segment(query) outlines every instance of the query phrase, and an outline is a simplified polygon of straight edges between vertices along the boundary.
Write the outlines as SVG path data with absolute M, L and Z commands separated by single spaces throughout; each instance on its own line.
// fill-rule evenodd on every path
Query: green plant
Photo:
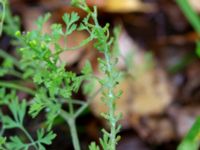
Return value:
M 195 122 L 190 130 L 179 146 L 178 149 L 179 150 L 189 150 L 187 149 L 194 150 L 198 150 L 199 148 L 200 137 L 199 139 L 200 131 L 200 119 L 198 116 Z M 176 0 L 177 3 L 182 10 L 188 20 L 196 32 L 200 35 L 200 19 L 198 15 L 193 9 L 190 5 L 188 1 L 189 0 Z M 200 42 L 198 39 L 196 46 L 197 47 L 196 50 L 197 55 L 200 57 Z
M 191 25 L 198 34 L 199 36 L 200 34 L 200 19 L 197 13 L 190 5 L 188 1 L 189 0 L 176 0 L 177 3 L 190 23 Z M 199 57 L 200 57 L 200 42 L 199 40 L 195 42 L 197 43 L 196 46 L 197 46 L 196 48 L 196 52 Z
M 5 16 L 5 3 L 6 5 L 5 1 L 1 0 L 0 3 L 2 8 L 0 9 L 2 9 L 0 15 L 0 36 L 2 34 L 2 30 Z
M 5 32 L 14 38 L 14 42 L 18 48 L 17 52 L 20 57 L 20 61 L 8 54 L 2 50 L 0 50 L 0 57 L 4 58 L 0 72 L 0 76 L 10 75 L 14 76 L 19 80 L 15 81 L 0 81 L 1 90 L 0 94 L 0 107 L 7 106 L 12 114 L 12 117 L 4 114 L 2 110 L 0 114 L 2 124 L 2 128 L 0 134 L 0 148 L 3 149 L 15 150 L 28 149 L 31 147 L 37 150 L 45 149 L 44 145 L 49 145 L 56 136 L 52 131 L 52 127 L 54 124 L 54 120 L 58 117 L 62 117 L 69 126 L 73 144 L 75 150 L 81 150 L 76 127 L 76 119 L 81 115 L 98 93 L 102 93 L 102 99 L 109 109 L 107 113 L 102 113 L 102 115 L 108 122 L 110 126 L 110 131 L 102 130 L 104 136 L 100 139 L 100 143 L 103 150 L 115 150 L 119 138 L 118 134 L 121 127 L 117 123 L 121 116 L 115 113 L 115 101 L 120 96 L 121 92 L 114 93 L 114 89 L 120 80 L 121 74 L 116 68 L 117 58 L 113 58 L 112 50 L 114 38 L 110 37 L 109 29 L 109 25 L 107 24 L 103 27 L 100 26 L 97 18 L 97 8 L 93 6 L 93 9 L 89 8 L 84 0 L 73 0 L 72 4 L 84 10 L 88 15 L 78 24 L 80 18 L 77 13 L 73 12 L 70 14 L 64 14 L 63 19 L 65 26 L 64 31 L 61 24 L 55 23 L 51 25 L 51 33 L 43 33 L 42 28 L 49 18 L 51 14 L 47 14 L 43 17 L 40 17 L 36 22 L 37 26 L 36 30 L 21 33 L 18 26 L 15 25 L 18 20 L 17 18 L 12 16 L 9 10 L 7 1 L 4 1 L 6 6 L 5 11 L 4 29 Z M 60 59 L 59 55 L 65 51 L 70 50 L 75 50 L 87 44 L 94 39 L 95 41 L 94 47 L 100 52 L 104 54 L 104 58 L 99 58 L 99 67 L 104 76 L 100 78 L 93 75 L 93 71 L 89 60 L 82 69 L 80 76 L 71 71 L 66 71 L 67 64 Z M 24 126 L 24 117 L 28 109 L 28 115 L 31 115 L 33 119 L 45 111 L 46 116 L 45 125 L 42 129 L 37 131 L 37 138 L 33 138 Z M 60 38 L 66 39 L 74 30 L 81 31 L 85 31 L 89 33 L 88 38 L 83 41 L 77 46 L 73 47 L 68 47 L 66 44 L 63 48 L 59 43 Z M 97 80 L 101 84 L 101 88 L 96 91 L 94 95 L 91 96 L 85 101 L 73 99 L 72 94 L 77 93 L 80 89 L 80 85 L 84 83 L 85 91 L 91 92 L 90 84 L 93 80 Z M 18 128 L 24 133 L 25 137 L 17 136 L 13 136 L 7 139 L 4 135 L 4 131 L 13 128 Z M 32 97 L 30 100 L 19 100 L 15 90 L 24 92 L 28 94 Z M 93 141 L 89 147 L 90 150 L 99 150 L 100 146 L 97 146 Z M 32 83 L 35 87 L 29 88 L 26 84 Z M 93 20 L 91 24 L 89 20 Z M 78 109 L 75 105 L 79 105 Z
M 200 119 L 198 116 L 195 122 L 191 128 L 186 136 L 181 143 L 178 148 L 178 150 L 198 150 L 199 146 L 200 136 L 199 137 L 200 133 Z

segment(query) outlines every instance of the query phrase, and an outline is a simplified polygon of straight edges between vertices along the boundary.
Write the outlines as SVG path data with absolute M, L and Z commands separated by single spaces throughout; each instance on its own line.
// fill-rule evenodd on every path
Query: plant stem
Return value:
M 61 109 L 60 114 L 60 115 L 68 124 L 68 119 L 71 117 L 69 113 Z
M 15 18 L 16 17 L 13 17 L 11 12 L 10 9 L 11 11 L 9 1 L 5 1 L 7 2 L 6 5 L 6 10 L 5 23 L 9 26 L 10 30 L 11 33 L 12 31 L 12 37 L 15 37 L 15 35 L 14 35 L 17 30 L 18 32 L 19 28 L 18 23 L 17 26 L 15 20 L 14 22 Z
M 110 120 L 109 121 L 111 129 L 110 137 L 111 141 L 111 150 L 115 150 L 116 148 L 116 121 L 115 117 L 116 118 L 115 114 L 114 103 L 114 99 L 109 99 L 110 102 L 109 103 L 110 106 L 109 107 Z M 112 90 L 111 91 L 110 89 L 109 94 L 113 95 Z
M 75 150 L 80 150 L 80 145 L 77 132 L 75 121 L 75 119 L 69 119 L 68 123 L 70 128 L 70 132 L 72 137 L 73 146 Z
M 76 118 L 86 109 L 91 102 L 103 88 L 101 88 L 97 90 L 93 95 L 89 97 L 87 102 L 85 103 L 74 113 L 73 104 L 73 100 L 71 99 L 69 99 L 69 113 L 68 113 L 63 110 L 61 110 L 60 115 L 68 124 L 70 129 L 70 131 L 72 138 L 73 145 L 75 150 L 80 150 L 80 143 L 78 137 L 78 135 L 75 122 Z
M 20 125 L 19 128 L 22 130 L 29 140 L 33 145 L 36 150 L 39 150 L 35 143 L 33 139 L 24 127 Z
M 92 101 L 100 92 L 100 90 L 101 92 L 103 88 L 101 88 L 97 90 L 93 95 L 88 98 L 87 102 L 80 107 L 76 112 L 74 115 L 74 118 L 77 118 L 81 113 L 82 115 L 82 113 L 89 105 Z
M 69 125 L 70 133 L 72 138 L 73 146 L 75 150 L 80 150 L 80 143 L 78 137 L 78 135 L 76 127 L 75 120 L 74 116 L 70 114 L 63 110 L 61 110 L 60 115 L 68 124 Z
M 35 95 L 35 91 L 32 90 L 26 87 L 19 85 L 9 82 L 4 81 L 0 81 L 0 85 L 1 87 L 5 87 L 19 90 L 27 93 L 31 95 Z
M 69 108 L 69 112 L 72 117 L 74 114 L 74 109 L 72 101 L 72 99 L 69 99 L 69 103 L 68 104 Z
M 0 131 L 0 136 L 2 136 L 5 130 L 3 127 Z
M 59 99 L 59 100 L 61 104 L 68 103 L 66 104 L 70 103 L 67 101 L 72 100 L 73 105 L 84 105 L 86 102 L 82 100 L 76 99 L 69 99 L 71 98 L 64 100 L 66 99 Z
M 3 58 L 12 60 L 12 61 L 14 64 L 15 65 L 18 67 L 20 67 L 19 61 L 17 59 L 5 52 L 5 50 L 1 49 L 0 50 L 0 57 L 4 57 Z
M 5 15 L 5 6 L 6 8 L 5 4 L 6 6 L 5 1 L 2 1 L 0 2 L 2 6 L 1 18 L 0 23 L 0 36 L 1 36 L 3 28 L 4 21 Z
M 113 78 L 113 77 L 109 75 L 112 74 L 111 58 L 109 52 L 108 53 L 108 48 L 107 45 L 104 53 L 104 55 L 106 60 L 106 64 L 108 69 L 107 77 L 108 76 L 111 86 L 108 90 L 108 96 L 107 94 L 108 100 L 108 108 L 109 106 L 108 114 L 110 115 L 109 120 L 111 130 L 110 133 L 110 144 L 111 150 L 116 150 L 116 125 L 117 121 L 115 113 L 115 101 L 113 89 L 114 89 Z
M 9 74 L 17 77 L 19 78 L 22 78 L 23 75 L 19 72 L 15 70 L 11 70 L 7 73 Z
M 90 38 L 88 38 L 80 43 L 78 46 L 71 47 L 62 49 L 60 49 L 60 51 L 53 53 L 51 57 L 57 55 L 58 55 L 65 51 L 73 51 L 79 49 L 91 41 L 93 40 L 89 37 Z
M 200 34 L 200 19 L 198 15 L 193 9 L 190 4 L 188 0 L 176 0 L 177 3 L 182 10 L 189 21 L 194 29 L 195 29 L 198 34 Z

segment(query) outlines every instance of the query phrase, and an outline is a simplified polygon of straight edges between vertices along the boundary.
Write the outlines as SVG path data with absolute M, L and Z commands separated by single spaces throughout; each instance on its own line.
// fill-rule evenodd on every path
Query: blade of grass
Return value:
M 198 150 L 199 146 L 200 138 L 200 117 L 197 117 L 197 118 L 191 129 L 190 129 L 188 133 L 184 139 L 178 147 L 178 150 Z
M 193 9 L 189 3 L 188 0 L 176 0 L 177 3 L 182 10 L 184 14 L 187 18 L 190 23 L 197 33 L 200 35 L 200 19 L 198 15 Z

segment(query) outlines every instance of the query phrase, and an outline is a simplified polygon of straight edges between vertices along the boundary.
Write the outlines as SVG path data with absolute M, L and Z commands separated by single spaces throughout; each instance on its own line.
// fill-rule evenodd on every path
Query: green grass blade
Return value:
M 200 141 L 200 117 L 197 117 L 197 118 L 191 129 L 190 129 L 188 133 L 181 143 L 178 147 L 178 150 L 198 150 Z
M 182 10 L 192 26 L 196 31 L 199 35 L 200 33 L 200 19 L 198 15 L 193 9 L 190 5 L 188 1 L 189 0 L 176 0 L 177 3 Z

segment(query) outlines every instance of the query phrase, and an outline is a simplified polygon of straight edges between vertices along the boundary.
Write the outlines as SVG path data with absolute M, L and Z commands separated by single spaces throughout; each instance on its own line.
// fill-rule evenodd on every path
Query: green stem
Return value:
M 19 85 L 9 82 L 4 81 L 0 81 L 0 87 L 3 87 L 15 89 L 25 92 L 31 95 L 35 95 L 35 91 L 32 90 L 26 87 Z
M 197 34 L 200 34 L 200 19 L 198 15 L 193 9 L 190 5 L 188 1 L 190 0 L 176 0 L 177 3 L 182 10 L 189 21 L 194 29 L 197 30 L 195 31 L 199 33 Z
M 75 105 L 84 105 L 86 102 L 82 100 L 76 99 L 67 99 L 68 100 L 63 99 L 59 99 L 60 103 L 62 104 L 67 103 L 68 105 L 69 101 L 70 100 L 72 100 L 72 103 Z
M 4 133 L 5 129 L 2 127 L 1 126 L 0 135 L 1 137 Z
M 71 48 L 60 49 L 60 51 L 56 52 L 51 55 L 51 57 L 58 55 L 65 51 L 71 51 L 79 49 L 91 41 L 92 41 L 91 37 L 88 38 L 80 43 L 78 46 L 70 47 Z
M 4 57 L 2 58 L 7 59 L 13 60 L 12 61 L 14 64 L 15 65 L 19 68 L 20 68 L 20 65 L 18 60 L 12 56 L 5 52 L 5 50 L 0 49 L 0 57 Z
M 80 150 L 80 143 L 78 137 L 78 135 L 75 122 L 76 118 L 86 109 L 91 102 L 102 89 L 103 88 L 101 88 L 97 90 L 92 96 L 88 98 L 88 101 L 81 106 L 76 112 L 77 113 L 74 113 L 73 104 L 73 103 L 72 99 L 69 99 L 69 113 L 68 113 L 63 110 L 61 110 L 60 115 L 68 124 L 70 129 L 70 131 L 72 138 L 73 145 L 75 150 Z
M 63 110 L 61 110 L 60 115 L 68 124 L 69 126 L 70 132 L 72 139 L 73 146 L 75 150 L 80 150 L 80 143 L 78 137 L 78 135 L 75 122 L 75 118 L 73 117 L 74 116 L 68 113 Z
M 27 137 L 31 143 L 33 143 L 34 148 L 37 150 L 39 150 L 39 149 L 36 145 L 32 137 L 31 136 L 23 126 L 19 126 L 19 127 L 24 133 Z
M 72 99 L 72 103 L 78 105 L 84 105 L 86 102 L 82 100 L 74 99 Z
M 110 120 L 109 120 L 111 128 L 110 138 L 111 140 L 111 150 L 115 150 L 116 148 L 116 121 L 115 117 L 116 119 L 114 105 L 114 100 L 115 99 L 111 98 L 109 100 L 110 102 L 109 103 L 110 107 L 109 105 L 109 110 Z M 109 95 L 113 95 L 112 90 L 110 90 L 109 93 Z
M 111 86 L 108 90 L 108 96 L 107 94 L 108 100 L 108 108 L 109 106 L 108 114 L 110 115 L 109 120 L 111 130 L 110 133 L 110 147 L 111 149 L 109 150 L 116 150 L 116 125 L 117 121 L 116 118 L 114 105 L 115 105 L 114 93 L 113 92 L 114 86 L 112 82 L 113 82 L 113 77 L 109 75 L 112 74 L 111 58 L 108 51 L 108 47 L 106 45 L 106 48 L 104 54 L 106 60 L 106 64 L 108 69 L 107 77 L 111 79 L 109 79 Z
M 5 8 L 5 4 L 6 6 L 5 1 L 1 1 L 0 3 L 2 4 L 2 10 L 3 8 L 2 12 L 3 11 L 1 16 L 2 16 L 1 20 L 0 21 L 0 37 L 2 33 L 4 20 L 5 16 L 5 11 L 6 13 Z
M 69 119 L 68 123 L 70 127 L 70 131 L 72 138 L 73 146 L 75 150 L 80 150 L 80 145 L 77 132 L 75 121 L 75 119 Z
M 19 78 L 22 78 L 23 75 L 19 72 L 15 70 L 11 70 L 7 73 L 9 74 L 17 77 Z
M 61 117 L 67 122 L 69 121 L 67 120 L 71 117 L 69 113 L 61 109 L 60 114 Z
M 76 112 L 74 115 L 74 118 L 77 118 L 81 113 L 82 115 L 82 113 L 89 105 L 92 101 L 100 92 L 100 90 L 101 92 L 103 88 L 101 88 L 97 90 L 93 95 L 88 98 L 87 102 L 82 105 Z
M 5 22 L 9 27 L 10 31 L 12 32 L 12 36 L 15 37 L 16 30 L 17 32 L 19 29 L 18 24 L 17 26 L 14 20 L 15 20 L 15 17 L 13 17 L 11 12 L 10 9 L 11 11 L 9 1 L 7 1 L 6 6 L 6 11 Z
M 69 112 L 72 117 L 74 113 L 74 109 L 72 99 L 69 99 L 68 105 L 69 107 Z

